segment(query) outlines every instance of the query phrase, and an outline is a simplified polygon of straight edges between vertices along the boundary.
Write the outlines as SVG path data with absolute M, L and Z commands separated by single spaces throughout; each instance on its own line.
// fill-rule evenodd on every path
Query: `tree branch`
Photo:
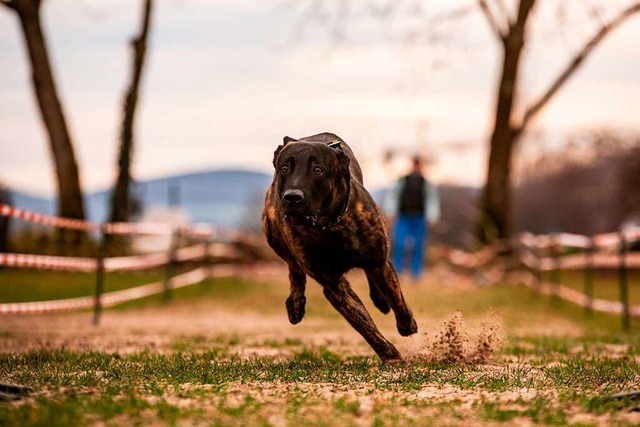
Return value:
M 505 31 L 500 25 L 497 20 L 490 8 L 486 0 L 478 0 L 479 5 L 489 24 L 494 33 L 499 40 L 504 41 L 507 35 Z
M 13 10 L 16 10 L 16 2 L 13 0 L 0 0 L 0 4 L 1 4 Z
M 543 108 L 574 73 L 605 37 L 629 18 L 640 11 L 640 1 L 632 5 L 623 11 L 607 24 L 603 25 L 600 29 L 584 46 L 574 57 L 553 82 L 545 93 L 534 103 L 530 107 L 526 109 L 520 126 L 516 130 L 519 134 L 528 124 Z
M 514 23 L 514 21 L 509 12 L 507 7 L 503 0 L 496 0 L 498 7 L 502 13 L 507 24 L 510 28 Z
M 527 21 L 531 12 L 537 1 L 538 0 L 520 0 L 520 2 L 517 13 L 517 18 L 513 25 L 514 28 L 520 28 L 522 33 L 524 33 L 524 29 Z
M 0 4 L 1 4 L 19 13 L 30 8 L 34 8 L 35 10 L 39 10 L 41 4 L 41 0 L 0 0 Z

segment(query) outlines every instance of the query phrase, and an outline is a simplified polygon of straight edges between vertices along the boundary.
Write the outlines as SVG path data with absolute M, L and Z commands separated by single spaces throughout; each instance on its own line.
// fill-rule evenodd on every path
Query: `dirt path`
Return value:
M 307 306 L 313 309 L 323 304 L 323 315 L 308 314 L 302 323 L 294 326 L 289 324 L 283 304 L 288 286 L 284 269 L 259 278 L 271 298 L 262 303 L 254 298 L 244 300 L 240 295 L 231 306 L 228 300 L 218 301 L 214 298 L 192 299 L 179 299 L 167 305 L 123 310 L 108 310 L 103 314 L 100 326 L 93 326 L 91 312 L 81 312 L 4 316 L 0 324 L 0 352 L 20 352 L 38 348 L 90 349 L 113 352 L 133 352 L 145 350 L 168 351 L 176 340 L 191 336 L 199 336 L 209 341 L 226 337 L 239 337 L 250 347 L 266 341 L 293 339 L 310 346 L 333 345 L 332 350 L 345 351 L 350 354 L 373 354 L 367 345 L 323 300 L 318 284 L 308 284 L 309 300 Z M 372 310 L 380 329 L 405 353 L 413 354 L 420 351 L 427 339 L 434 339 L 436 331 L 442 328 L 445 318 L 433 315 L 419 305 L 413 308 L 422 333 L 410 338 L 402 338 L 396 333 L 392 316 L 383 316 Z M 443 268 L 433 268 L 420 283 L 412 283 L 403 277 L 405 291 L 409 300 L 423 298 L 431 292 L 450 293 L 477 288 L 470 278 L 457 275 Z M 580 331 L 572 322 L 556 319 L 553 332 L 563 335 L 577 335 Z M 350 280 L 364 300 L 367 292 L 365 276 L 357 273 L 350 276 Z M 530 323 L 516 332 L 520 334 L 548 333 L 548 326 Z M 278 304 L 265 310 L 264 304 Z M 446 313 L 447 317 L 454 313 L 453 309 Z
M 209 393 L 210 384 L 181 384 L 179 390 L 169 386 L 162 397 L 141 393 L 149 402 L 163 401 L 180 408 L 204 409 L 208 418 L 227 413 L 219 408 L 240 408 L 254 401 L 255 413 L 246 414 L 254 425 L 266 419 L 273 425 L 297 424 L 291 420 L 324 420 L 329 413 L 339 425 L 372 425 L 376 419 L 396 419 L 419 424 L 426 419 L 437 420 L 435 424 L 465 425 L 469 422 L 480 425 L 492 425 L 501 420 L 513 425 L 533 425 L 537 417 L 552 417 L 549 422 L 606 425 L 624 422 L 633 425 L 640 423 L 640 414 L 624 412 L 600 415 L 585 411 L 579 404 L 561 399 L 555 386 L 542 372 L 543 356 L 500 353 L 492 360 L 474 361 L 470 370 L 442 369 L 441 374 L 415 388 L 390 391 L 370 383 L 312 382 L 261 382 L 259 376 L 250 382 L 230 381 L 223 392 Z M 286 272 L 282 271 L 268 276 L 247 278 L 259 284 L 244 291 L 220 288 L 202 298 L 177 298 L 167 305 L 147 305 L 141 308 L 106 310 L 98 327 L 93 326 L 91 312 L 9 316 L 0 317 L 0 353 L 19 353 L 37 349 L 92 350 L 123 354 L 146 351 L 167 353 L 181 351 L 216 358 L 200 352 L 221 349 L 220 358 L 266 356 L 291 360 L 308 348 L 317 353 L 320 346 L 343 357 L 358 355 L 373 356 L 373 351 L 363 340 L 324 300 L 319 285 L 308 283 L 307 317 L 298 325 L 289 325 L 284 305 L 287 293 Z M 444 352 L 455 358 L 460 345 L 469 348 L 465 335 L 476 338 L 487 332 L 477 326 L 487 317 L 492 305 L 477 300 L 499 293 L 495 308 L 504 310 L 494 315 L 496 323 L 488 330 L 504 335 L 578 337 L 585 333 L 579 322 L 545 309 L 549 304 L 539 304 L 539 313 L 528 313 L 526 309 L 533 300 L 511 301 L 512 290 L 508 288 L 485 293 L 470 279 L 436 267 L 419 283 L 404 282 L 405 294 L 413 307 L 421 332 L 409 338 L 401 338 L 395 330 L 393 317 L 372 313 L 381 330 L 410 362 L 422 361 L 424 357 L 435 354 L 433 343 L 445 339 Z M 602 343 L 598 354 L 629 360 L 627 344 L 611 345 Z M 512 384 L 492 390 L 489 386 L 458 386 L 459 381 L 474 382 L 483 378 L 488 383 L 506 381 Z M 366 282 L 362 275 L 355 274 L 349 279 L 363 299 L 367 295 Z M 453 315 L 460 306 L 469 323 L 467 328 Z M 246 419 L 226 418 L 224 424 L 245 425 Z M 568 351 L 550 363 L 559 364 L 572 355 Z M 523 317 L 525 321 L 501 325 L 511 317 Z M 150 411 L 147 422 L 153 424 L 158 415 Z M 489 339 L 488 352 L 495 350 L 496 342 Z M 531 343 L 524 340 L 519 343 L 525 351 Z M 49 390 L 55 395 L 63 399 L 63 391 Z M 408 363 L 407 370 L 421 365 Z M 126 425 L 130 420 L 124 416 L 121 423 Z

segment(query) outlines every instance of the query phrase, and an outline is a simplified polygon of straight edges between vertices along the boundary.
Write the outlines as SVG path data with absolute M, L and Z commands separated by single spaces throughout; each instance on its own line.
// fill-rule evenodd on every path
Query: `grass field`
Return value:
M 95 294 L 96 278 L 94 273 L 78 273 L 6 269 L 0 271 L 0 302 L 16 302 L 35 301 L 77 297 Z M 138 273 L 113 273 L 106 275 L 105 284 L 105 292 L 123 289 L 156 281 L 163 278 L 163 272 L 158 269 L 146 272 Z
M 620 280 L 618 270 L 604 270 L 594 272 L 594 279 L 593 294 L 595 298 L 599 298 L 607 300 L 619 301 L 620 295 Z M 561 271 L 559 277 L 560 282 L 565 285 L 580 291 L 584 292 L 585 288 L 584 271 Z M 629 300 L 630 304 L 640 304 L 640 270 L 632 270 L 628 272 Z
M 395 343 L 408 361 L 404 364 L 384 367 L 366 344 L 325 301 L 317 284 L 308 284 L 307 316 L 300 325 L 289 326 L 283 304 L 287 294 L 286 276 L 216 280 L 178 290 L 168 306 L 157 296 L 106 311 L 101 326 L 92 328 L 90 312 L 3 317 L 0 326 L 0 381 L 30 385 L 36 391 L 22 401 L 0 404 L 0 425 L 169 424 L 194 425 L 426 425 L 515 424 L 638 425 L 640 414 L 628 411 L 639 402 L 609 400 L 612 393 L 640 389 L 640 324 L 634 322 L 631 333 L 622 333 L 619 318 L 598 314 L 586 319 L 582 310 L 566 303 L 556 303 L 510 284 L 480 288 L 462 277 L 437 268 L 421 284 L 404 284 L 405 293 L 420 325 L 420 334 L 403 339 L 394 330 L 393 318 L 374 312 L 361 274 L 351 279 L 385 335 Z M 0 289 L 12 283 L 22 290 L 21 300 L 44 295 L 60 296 L 56 290 L 66 286 L 83 288 L 90 278 L 60 274 L 0 271 Z M 112 290 L 158 279 L 152 275 L 121 275 L 110 277 Z M 6 301 L 7 290 L 0 291 L 0 301 Z M 76 296 L 66 289 L 65 296 Z

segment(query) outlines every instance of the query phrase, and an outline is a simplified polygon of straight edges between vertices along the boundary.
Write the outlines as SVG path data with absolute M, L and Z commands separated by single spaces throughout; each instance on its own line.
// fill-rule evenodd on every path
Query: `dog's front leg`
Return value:
M 402 361 L 402 357 L 396 347 L 385 338 L 377 328 L 373 320 L 360 299 L 350 286 L 346 279 L 342 277 L 337 282 L 321 281 L 325 296 L 334 308 L 361 334 L 382 360 L 385 363 Z
M 405 300 L 400 286 L 396 271 L 388 260 L 381 268 L 371 268 L 366 270 L 366 275 L 370 282 L 380 291 L 395 313 L 397 329 L 402 336 L 408 336 L 417 332 L 417 325 L 412 313 Z
M 286 301 L 286 306 L 290 324 L 298 324 L 303 318 L 305 314 L 305 309 L 306 299 L 305 295 L 306 279 L 306 275 L 302 269 L 297 265 L 293 264 L 289 264 L 290 294 Z

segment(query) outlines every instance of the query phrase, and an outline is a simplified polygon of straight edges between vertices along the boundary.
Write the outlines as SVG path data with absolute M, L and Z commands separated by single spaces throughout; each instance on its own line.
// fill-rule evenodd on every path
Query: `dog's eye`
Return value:
M 314 174 L 318 175 L 322 175 L 324 171 L 321 166 L 315 166 L 313 169 Z
M 289 166 L 285 164 L 280 167 L 280 173 L 284 174 L 288 173 L 289 169 Z

